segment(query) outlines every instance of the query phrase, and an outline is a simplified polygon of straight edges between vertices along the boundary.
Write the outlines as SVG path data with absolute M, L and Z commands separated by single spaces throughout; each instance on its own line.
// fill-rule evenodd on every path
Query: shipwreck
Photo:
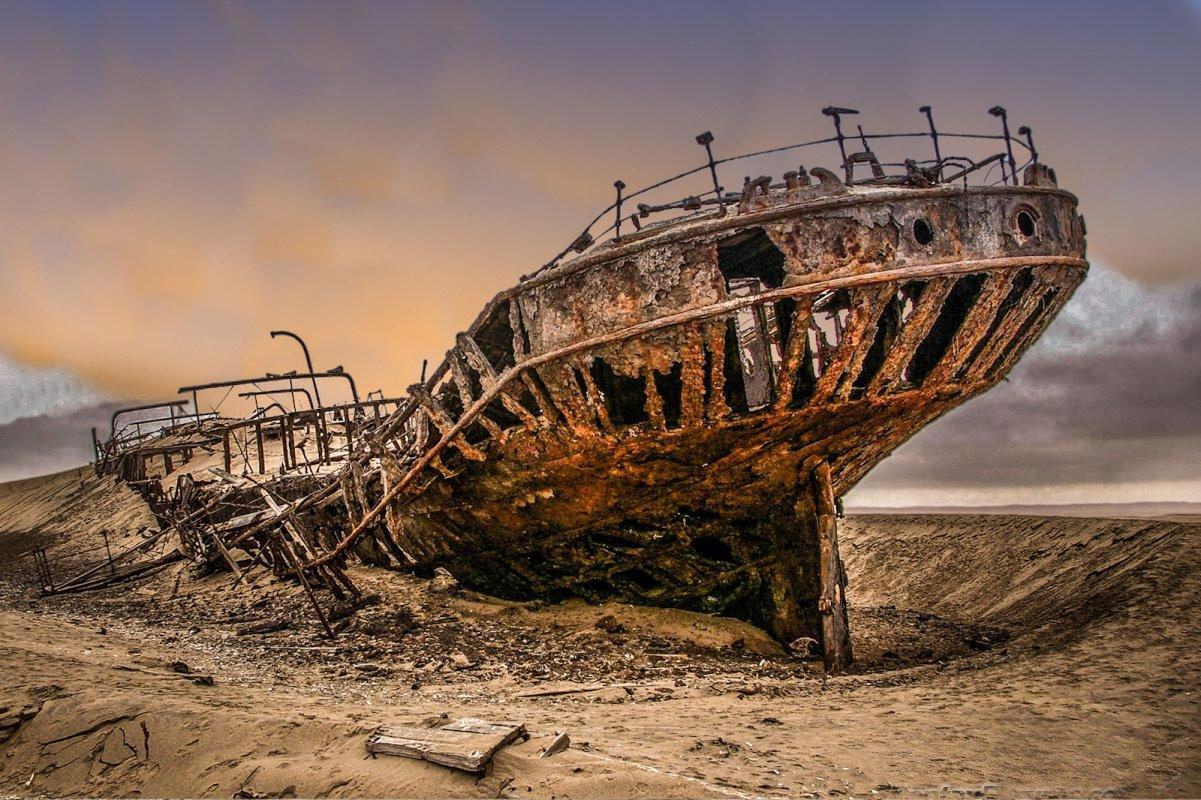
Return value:
M 1039 160 L 1029 127 L 1012 136 L 1004 108 L 990 110 L 1002 129 L 994 134 L 941 133 L 924 106 L 925 131 L 896 134 L 848 134 L 842 127 L 854 110 L 830 107 L 834 135 L 811 142 L 718 160 L 709 132 L 696 137 L 707 159 L 686 173 L 629 194 L 618 180 L 615 199 L 563 252 L 492 299 L 428 375 L 402 396 L 361 398 L 345 370 L 307 370 L 182 387 L 187 400 L 161 404 L 95 442 L 97 471 L 114 473 L 143 492 L 162 524 L 146 541 L 178 537 L 176 557 L 239 573 L 253 561 L 303 582 L 325 628 L 319 590 L 350 597 L 358 592 L 343 568 L 348 559 L 403 566 L 425 576 L 442 567 L 470 588 L 509 599 L 611 599 L 733 616 L 755 623 L 785 643 L 807 636 L 820 643 L 827 669 L 839 671 L 852 661 L 837 535 L 840 497 L 916 430 L 1000 381 L 1045 329 L 1085 276 L 1085 227 L 1074 196 L 1058 187 L 1054 171 Z M 734 164 L 813 152 L 837 156 L 837 170 L 794 165 L 778 177 L 747 177 L 729 192 L 720 179 Z M 86 588 L 152 567 L 137 551 L 63 582 L 38 562 L 45 591 Z M 202 393 L 239 387 L 244 397 L 277 401 L 236 419 L 202 407 Z M 320 388 L 349 381 L 350 402 L 321 405 Z M 889 161 L 876 152 L 885 146 L 922 147 L 927 157 Z M 996 150 L 974 158 L 959 154 L 958 145 Z

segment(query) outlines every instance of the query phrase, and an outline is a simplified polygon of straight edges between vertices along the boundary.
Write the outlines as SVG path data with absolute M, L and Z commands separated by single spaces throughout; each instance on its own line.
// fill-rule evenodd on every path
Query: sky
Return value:
M 180 384 L 301 367 L 295 345 L 266 335 L 281 326 L 304 334 L 319 367 L 345 364 L 363 387 L 398 394 L 418 377 L 423 357 L 436 361 L 487 299 L 557 253 L 610 198 L 615 178 L 637 187 L 698 164 L 697 132 L 713 130 L 718 156 L 828 136 L 824 105 L 854 106 L 868 130 L 921 130 L 918 106 L 930 104 L 942 129 L 994 132 L 993 104 L 1008 107 L 1013 125 L 1031 124 L 1041 155 L 1079 200 L 1088 223 L 1091 276 L 1049 332 L 1004 384 L 927 428 L 869 475 L 851 497 L 864 505 L 1201 499 L 1196 458 L 1201 442 L 1201 225 L 1197 222 L 1201 188 L 1201 4 L 1185 2 L 1089 3 L 557 3 L 53 2 L 7 3 L 0 25 L 0 406 L 0 481 L 62 469 L 89 458 L 89 430 L 122 403 L 173 397 Z

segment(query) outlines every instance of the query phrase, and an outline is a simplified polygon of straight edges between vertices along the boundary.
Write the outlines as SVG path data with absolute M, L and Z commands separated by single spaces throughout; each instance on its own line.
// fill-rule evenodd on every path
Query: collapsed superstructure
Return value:
M 998 383 L 1044 330 L 1086 274 L 1084 229 L 1074 196 L 1058 188 L 1054 172 L 1039 162 L 1028 128 L 1011 138 L 1003 108 L 991 110 L 1005 124 L 1001 135 L 960 135 L 937 132 L 928 108 L 929 133 L 846 137 L 840 125 L 851 109 L 827 108 L 836 136 L 735 159 L 714 159 L 710 133 L 697 137 L 709 160 L 693 171 L 626 196 L 619 180 L 616 200 L 563 254 L 490 301 L 429 377 L 400 397 L 359 400 L 321 406 L 318 381 L 348 378 L 341 369 L 188 386 L 190 413 L 174 402 L 152 433 L 117 427 L 97 450 L 97 470 L 114 472 L 141 489 L 162 523 L 155 536 L 178 536 L 181 557 L 239 573 L 253 561 L 304 583 L 324 625 L 318 588 L 343 596 L 358 592 L 342 567 L 351 556 L 375 564 L 396 563 L 425 574 L 443 566 L 470 588 L 513 599 L 582 597 L 686 608 L 747 619 L 785 642 L 809 636 L 821 643 L 828 669 L 843 669 L 851 660 L 837 539 L 837 500 L 893 449 L 938 416 Z M 811 145 L 837 146 L 843 175 L 816 167 L 745 180 L 740 192 L 725 192 L 717 168 L 737 159 L 780 154 Z M 290 398 L 239 420 L 201 412 L 197 392 L 243 386 Z M 934 160 L 884 162 L 872 146 L 917 136 L 933 140 Z M 632 204 L 690 177 L 712 184 L 705 192 L 659 204 Z M 940 152 L 951 139 L 1005 150 L 976 160 Z M 50 586 L 54 591 L 89 585 L 94 576 Z M 130 553 L 121 568 L 135 570 L 139 553 Z M 611 214 L 614 223 L 603 233 L 592 232 Z M 1019 166 L 1013 148 L 1029 155 Z

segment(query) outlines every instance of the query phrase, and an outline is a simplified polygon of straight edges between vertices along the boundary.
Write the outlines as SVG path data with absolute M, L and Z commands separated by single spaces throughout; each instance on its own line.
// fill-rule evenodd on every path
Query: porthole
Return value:
M 922 245 L 927 245 L 931 243 L 934 237 L 934 231 L 929 221 L 924 218 L 919 218 L 913 222 L 913 235 L 915 240 Z
M 1034 236 L 1036 232 L 1036 224 L 1035 219 L 1032 213 L 1026 210 L 1018 211 L 1016 218 L 1017 227 L 1022 236 L 1029 238 Z

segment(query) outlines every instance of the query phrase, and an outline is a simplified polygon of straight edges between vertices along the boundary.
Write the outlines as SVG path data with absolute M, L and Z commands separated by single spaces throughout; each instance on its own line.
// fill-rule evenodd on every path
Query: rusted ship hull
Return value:
M 394 499 L 387 527 L 419 567 L 444 566 L 473 588 L 512 598 L 580 596 L 685 608 L 746 618 L 785 642 L 802 635 L 820 639 L 839 566 L 829 555 L 818 465 L 830 475 L 825 493 L 840 497 L 903 441 L 936 417 L 1000 381 L 1066 302 L 1085 273 L 1083 226 L 1073 196 L 1054 187 L 1047 169 L 1034 165 L 1021 188 L 850 189 L 826 172 L 819 185 L 750 195 L 736 212 L 640 232 L 523 283 L 496 298 L 448 356 L 445 381 L 413 389 L 426 411 L 414 434 L 440 447 L 418 446 L 433 477 L 418 481 L 411 465 L 385 465 L 382 491 Z

